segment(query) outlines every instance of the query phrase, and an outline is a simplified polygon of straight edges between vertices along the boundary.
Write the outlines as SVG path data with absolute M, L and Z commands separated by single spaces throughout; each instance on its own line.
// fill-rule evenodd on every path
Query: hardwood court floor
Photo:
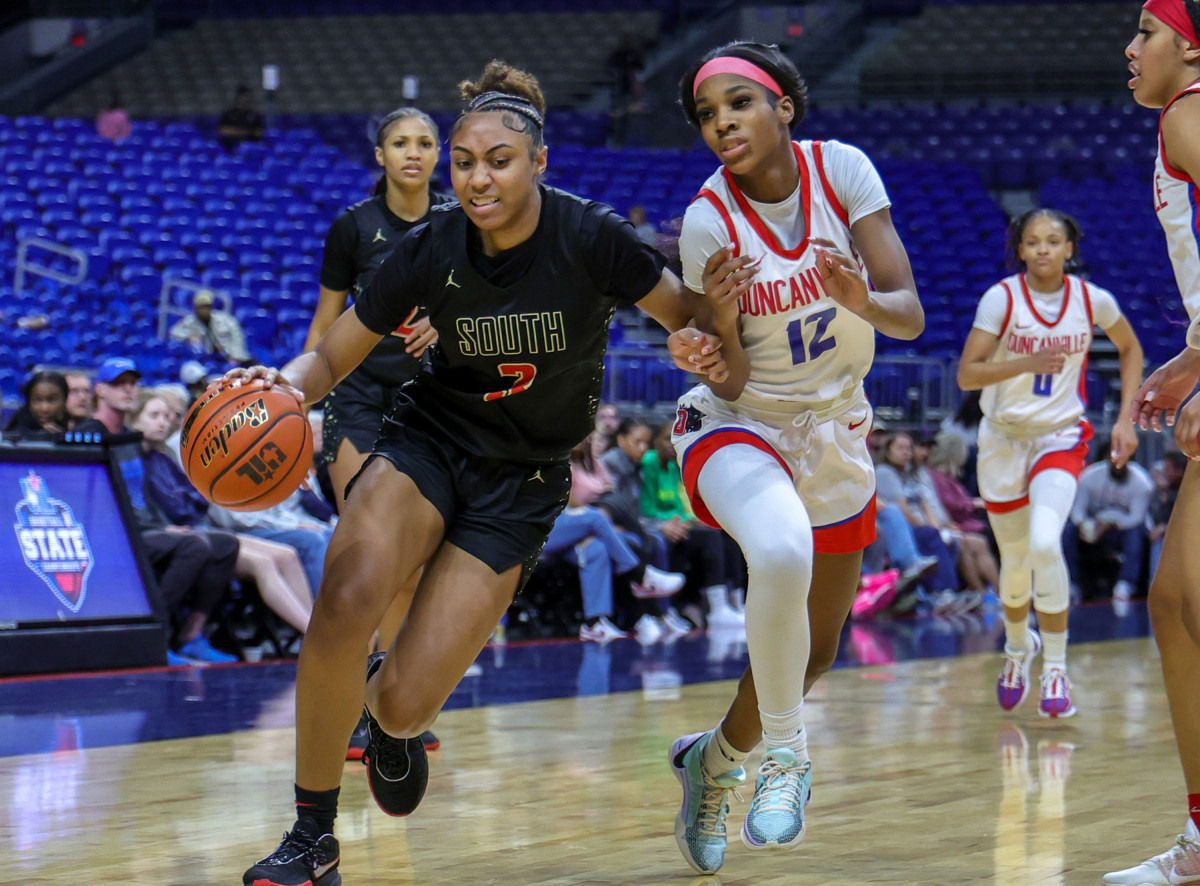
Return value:
M 1079 716 L 1061 723 L 1037 718 L 1035 693 L 1016 714 L 1003 714 L 993 701 L 998 655 L 981 654 L 833 671 L 815 688 L 806 706 L 815 776 L 808 839 L 793 853 L 751 853 L 736 836 L 747 804 L 734 802 L 727 864 L 717 877 L 695 877 L 675 848 L 672 825 L 681 794 L 664 761 L 669 743 L 679 735 L 709 727 L 724 710 L 734 686 L 731 681 L 679 686 L 661 680 L 640 691 L 446 711 L 436 725 L 444 749 L 431 755 L 432 781 L 421 809 L 408 819 L 388 819 L 370 800 L 362 767 L 348 763 L 338 823 L 344 883 L 357 884 L 745 884 L 1099 884 L 1101 874 L 1165 850 L 1183 821 L 1182 783 L 1152 639 L 1072 644 L 1071 659 Z M 292 743 L 290 690 L 262 705 L 254 728 L 227 734 L 0 758 L 0 883 L 183 886 L 239 883 L 243 869 L 272 849 L 291 820 Z

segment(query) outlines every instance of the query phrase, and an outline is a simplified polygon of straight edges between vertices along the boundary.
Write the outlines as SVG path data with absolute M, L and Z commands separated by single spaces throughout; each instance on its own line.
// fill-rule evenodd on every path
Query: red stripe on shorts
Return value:
M 820 527 L 814 527 L 814 552 L 821 554 L 832 554 L 853 553 L 863 550 L 876 539 L 876 496 L 873 494 L 869 502 L 858 514 L 839 522 Z
M 694 513 L 702 522 L 715 528 L 721 528 L 719 523 L 706 506 L 697 488 L 699 474 L 709 458 L 719 449 L 732 444 L 745 444 L 772 455 L 791 477 L 791 471 L 781 456 L 763 440 L 755 434 L 742 429 L 728 428 L 717 430 L 697 441 L 685 453 L 682 470 L 683 483 Z

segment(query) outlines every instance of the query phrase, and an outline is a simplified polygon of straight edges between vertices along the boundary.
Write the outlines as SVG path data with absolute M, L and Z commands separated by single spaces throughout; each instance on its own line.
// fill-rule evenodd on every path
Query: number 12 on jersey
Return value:
M 802 364 L 836 347 L 836 339 L 832 336 L 827 336 L 829 325 L 836 315 L 836 308 L 828 308 L 809 316 L 791 321 L 786 328 L 794 364 Z M 812 331 L 806 346 L 805 333 Z

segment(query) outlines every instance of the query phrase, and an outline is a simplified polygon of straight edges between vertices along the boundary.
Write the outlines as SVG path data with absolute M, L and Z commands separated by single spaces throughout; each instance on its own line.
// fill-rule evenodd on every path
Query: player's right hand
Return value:
M 1131 419 L 1143 430 L 1152 427 L 1156 432 L 1173 425 L 1180 406 L 1193 392 L 1200 377 L 1200 351 L 1189 348 L 1185 349 L 1149 376 L 1139 389 L 1133 400 L 1131 408 Z
M 224 387 L 229 386 L 235 387 L 240 386 L 256 379 L 262 379 L 265 388 L 277 387 L 296 398 L 299 404 L 303 407 L 305 400 L 303 392 L 290 385 L 278 369 L 261 365 L 253 365 L 249 367 L 236 367 L 226 372 L 216 384 Z
M 733 257 L 733 246 L 725 246 L 713 253 L 706 262 L 702 276 L 702 283 L 705 295 L 711 304 L 719 321 L 730 322 L 736 320 L 738 315 L 737 300 L 750 289 L 758 270 L 761 259 L 745 255 Z
M 1029 371 L 1035 374 L 1057 374 L 1063 370 L 1068 353 L 1066 347 L 1058 346 L 1041 350 L 1030 356 L 1031 366 Z

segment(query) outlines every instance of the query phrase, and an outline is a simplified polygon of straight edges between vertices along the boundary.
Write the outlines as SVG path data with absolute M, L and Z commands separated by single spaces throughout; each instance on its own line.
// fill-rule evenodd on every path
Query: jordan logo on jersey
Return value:
M 541 469 L 538 469 L 532 476 L 527 479 L 527 483 L 528 482 L 536 481 L 544 484 L 544 479 L 542 475 Z
M 462 288 L 459 284 L 455 282 L 453 278 L 454 271 L 452 268 L 448 275 L 448 277 L 445 286 L 447 287 Z
M 376 233 L 372 241 L 373 243 L 378 242 L 386 242 L 387 239 L 384 235 L 381 228 L 379 228 Z

